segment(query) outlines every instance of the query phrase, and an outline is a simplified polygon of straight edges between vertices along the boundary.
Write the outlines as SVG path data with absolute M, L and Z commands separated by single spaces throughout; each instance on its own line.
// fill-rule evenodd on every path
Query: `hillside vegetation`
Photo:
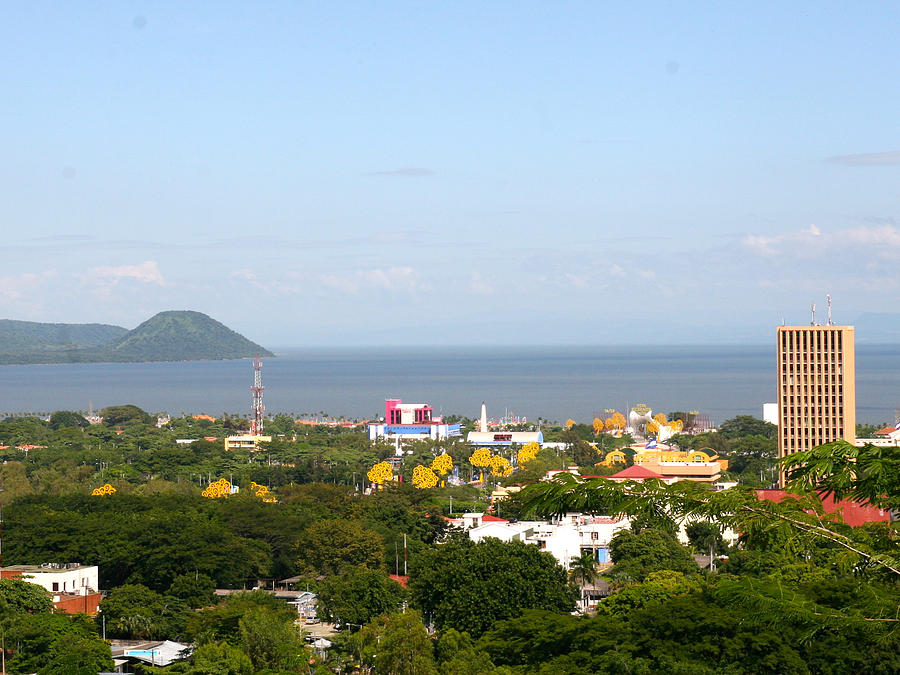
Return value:
M 157 314 L 130 331 L 122 327 L 100 324 L 51 324 L 6 320 L 0 321 L 0 364 L 10 364 L 210 360 L 242 358 L 257 355 L 272 356 L 271 352 L 204 314 L 192 311 L 168 311 Z

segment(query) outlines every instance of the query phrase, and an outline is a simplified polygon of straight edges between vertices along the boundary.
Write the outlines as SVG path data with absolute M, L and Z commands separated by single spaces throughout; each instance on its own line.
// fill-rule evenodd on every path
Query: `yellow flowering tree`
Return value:
M 423 465 L 418 465 L 414 467 L 412 477 L 414 487 L 422 489 L 435 487 L 438 482 L 438 477 L 433 470 Z
M 117 492 L 117 489 L 108 483 L 100 487 L 94 489 L 91 494 L 93 496 L 106 496 L 114 494 Z
M 599 418 L 594 418 L 593 423 L 593 428 L 595 435 L 600 434 L 604 430 L 605 426 L 603 420 Z
M 517 460 L 519 465 L 523 465 L 535 459 L 540 449 L 540 444 L 536 442 L 530 442 L 522 447 L 517 454 Z
M 210 484 L 200 493 L 204 497 L 214 499 L 228 497 L 231 493 L 231 483 L 227 480 L 222 478 Z
M 472 465 L 478 467 L 482 468 L 490 466 L 492 456 L 490 450 L 484 447 L 475 449 L 469 460 Z
M 437 456 L 432 462 L 430 466 L 432 471 L 442 476 L 447 474 L 453 469 L 453 459 L 448 453 L 443 453 Z
M 250 488 L 258 498 L 267 503 L 274 503 L 277 501 L 274 495 L 269 490 L 267 486 L 251 481 Z
M 509 476 L 512 472 L 512 467 L 510 463 L 506 458 L 499 455 L 494 455 L 491 459 L 490 465 L 491 467 L 491 474 L 496 477 L 504 477 Z
M 367 472 L 368 479 L 373 483 L 380 486 L 392 479 L 393 475 L 393 470 L 391 466 L 388 462 L 383 461 L 376 464 Z
M 565 425 L 566 430 L 570 430 L 576 423 L 575 420 L 574 420 L 570 418 L 566 420 Z
M 483 469 L 490 466 L 492 456 L 490 451 L 488 448 L 482 447 L 475 450 L 469 459 L 469 462 L 475 467 Z M 482 473 L 482 480 L 483 478 L 483 471 Z

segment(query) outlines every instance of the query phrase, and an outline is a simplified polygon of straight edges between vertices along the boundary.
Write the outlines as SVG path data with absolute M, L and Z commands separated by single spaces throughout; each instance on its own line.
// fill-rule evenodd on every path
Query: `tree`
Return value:
M 438 671 L 440 675 L 489 675 L 496 672 L 494 667 L 486 653 L 477 649 L 473 641 L 467 632 L 460 632 L 452 628 L 441 632 L 435 646 L 435 656 L 438 663 Z
M 683 573 L 669 570 L 662 570 L 648 573 L 642 583 L 627 585 L 603 600 L 598 606 L 597 610 L 599 614 L 612 615 L 626 617 L 635 610 L 651 605 L 663 603 L 670 598 L 696 590 L 700 587 L 697 582 L 687 579 Z
M 611 538 L 609 549 L 614 566 L 611 573 L 615 578 L 642 581 L 649 573 L 661 570 L 670 570 L 688 574 L 698 572 L 698 567 L 691 555 L 671 534 L 656 528 L 648 528 L 636 534 L 626 530 L 619 531 Z
M 300 536 L 298 541 L 299 559 L 298 564 L 303 569 L 325 575 L 333 575 L 350 566 L 360 566 L 372 569 L 383 569 L 385 557 L 383 538 L 375 531 L 368 529 L 353 521 L 329 519 L 317 522 L 305 530 Z
M 354 566 L 347 568 L 340 574 L 323 580 L 318 589 L 318 611 L 321 619 L 335 623 L 361 626 L 370 622 L 379 615 L 396 611 L 404 595 L 402 587 L 387 576 L 384 572 L 363 567 Z
M 58 430 L 65 427 L 84 428 L 89 427 L 89 422 L 82 416 L 76 412 L 68 411 L 56 411 L 50 416 L 49 427 L 54 430 Z
M 7 669 L 13 673 L 33 673 L 45 667 L 58 653 L 62 645 L 68 642 L 83 639 L 100 642 L 100 639 L 93 621 L 85 615 L 70 615 L 28 612 L 4 616 L 3 629 L 7 650 L 13 648 L 14 652 L 11 657 L 7 655 Z M 108 644 L 101 642 L 105 649 L 106 656 L 110 655 Z M 56 672 L 69 672 L 64 669 Z
M 167 592 L 168 595 L 183 600 L 189 607 L 193 609 L 214 604 L 215 600 L 215 583 L 211 578 L 204 574 L 195 573 L 176 576 L 173 580 Z
M 841 439 L 806 451 L 796 452 L 784 458 L 781 462 L 788 472 L 790 488 L 802 492 L 815 492 L 833 496 L 837 501 L 846 498 L 856 502 L 869 503 L 883 508 L 900 509 L 900 447 L 877 447 L 869 443 L 859 448 Z
M 278 615 L 283 621 L 288 622 L 296 618 L 296 614 L 281 600 L 262 590 L 233 593 L 223 601 L 212 607 L 204 608 L 189 615 L 187 622 L 186 637 L 196 643 L 201 644 L 212 642 L 227 641 L 235 644 L 241 640 L 240 620 L 246 615 L 261 608 Z
M 47 663 L 37 671 L 39 675 L 94 675 L 99 672 L 110 672 L 115 668 L 108 643 L 95 636 L 67 636 L 59 638 L 54 642 L 50 650 L 51 656 Z
M 277 671 L 293 670 L 305 661 L 306 651 L 302 637 L 292 619 L 286 619 L 284 615 L 259 606 L 246 614 L 238 621 L 242 645 L 256 670 L 270 669 Z
M 101 415 L 103 419 L 103 424 L 108 427 L 113 427 L 130 423 L 134 423 L 151 424 L 153 420 L 150 415 L 135 405 L 119 405 L 106 407 L 101 410 Z
M 445 544 L 424 552 L 415 560 L 410 573 L 409 591 L 413 604 L 422 610 L 438 629 L 453 628 L 479 635 L 489 628 L 495 621 L 513 616 L 528 608 L 552 609 L 558 611 L 572 611 L 577 593 L 567 582 L 565 571 L 550 554 L 541 552 L 536 546 L 490 539 L 477 543 L 458 537 Z
M 164 639 L 183 632 L 188 608 L 186 604 L 176 598 L 164 596 L 140 584 L 129 584 L 114 588 L 100 604 L 101 615 L 105 617 L 108 634 L 115 637 L 150 639 Z
M 359 638 L 363 660 L 372 665 L 377 673 L 389 673 L 393 675 L 434 675 L 436 671 L 431 641 L 423 624 L 421 615 L 413 609 L 403 613 L 386 614 L 367 625 L 360 631 Z
M 728 420 L 722 423 L 719 427 L 719 433 L 730 440 L 746 436 L 757 435 L 773 440 L 777 437 L 777 425 L 772 424 L 748 415 L 742 415 Z
M 599 576 L 596 566 L 594 555 L 590 550 L 583 550 L 579 556 L 572 556 L 569 569 L 569 577 L 572 582 L 577 585 L 582 592 L 582 601 L 584 604 L 584 587 L 594 582 Z
M 12 614 L 52 612 L 54 607 L 50 594 L 42 586 L 15 578 L 0 579 L 0 615 L 5 616 Z
M 193 652 L 189 663 L 185 665 L 176 664 L 167 668 L 164 672 L 176 672 L 188 675 L 253 675 L 253 665 L 248 655 L 241 649 L 226 642 L 210 642 L 200 646 Z
M 707 521 L 696 521 L 688 524 L 685 528 L 685 532 L 691 545 L 695 547 L 698 552 L 715 554 L 724 550 L 725 545 L 722 535 L 721 527 L 714 523 Z

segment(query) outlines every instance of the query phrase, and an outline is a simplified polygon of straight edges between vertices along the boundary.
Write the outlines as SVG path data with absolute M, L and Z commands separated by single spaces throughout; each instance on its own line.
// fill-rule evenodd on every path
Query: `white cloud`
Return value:
M 321 285 L 347 293 L 356 294 L 373 288 L 398 292 L 412 293 L 429 290 L 431 286 L 422 280 L 419 275 L 413 268 L 406 266 L 385 268 L 377 268 L 365 270 L 358 270 L 344 274 L 335 274 L 319 275 L 319 281 Z
M 900 164 L 900 151 L 888 151 L 890 152 L 866 153 L 836 156 L 830 157 L 827 161 L 848 166 L 887 166 Z
M 479 272 L 475 271 L 471 275 L 469 286 L 471 292 L 477 295 L 492 295 L 495 291 L 493 285 L 483 278 Z
M 96 267 L 89 269 L 85 276 L 89 280 L 93 280 L 113 285 L 122 280 L 131 279 L 147 284 L 165 286 L 166 282 L 158 268 L 157 261 L 148 261 L 135 265 L 109 266 Z
M 862 225 L 824 232 L 813 224 L 806 229 L 774 235 L 747 235 L 741 242 L 741 246 L 748 251 L 763 257 L 772 258 L 788 255 L 805 258 L 819 258 L 831 253 L 839 252 L 846 257 L 854 253 L 863 254 L 868 258 L 895 259 L 900 257 L 900 229 L 891 225 Z
M 25 273 L 14 276 L 4 276 L 0 277 L 0 300 L 7 302 L 16 301 L 31 296 L 49 279 L 57 275 L 55 270 L 47 270 L 40 273 Z

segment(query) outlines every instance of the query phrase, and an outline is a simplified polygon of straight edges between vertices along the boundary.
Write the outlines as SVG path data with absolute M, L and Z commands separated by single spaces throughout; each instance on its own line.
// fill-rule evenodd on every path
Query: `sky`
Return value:
M 809 323 L 811 301 L 824 316 L 825 294 L 832 294 L 836 323 L 848 323 L 866 312 L 892 312 L 900 289 L 900 5 L 880 2 L 636 3 L 570 2 L 47 2 L 5 3 L 0 13 L 0 206 L 4 255 L 0 272 L 0 318 L 55 322 L 101 322 L 133 327 L 160 310 L 189 309 L 204 312 L 267 347 L 339 345 L 771 343 L 777 323 Z

